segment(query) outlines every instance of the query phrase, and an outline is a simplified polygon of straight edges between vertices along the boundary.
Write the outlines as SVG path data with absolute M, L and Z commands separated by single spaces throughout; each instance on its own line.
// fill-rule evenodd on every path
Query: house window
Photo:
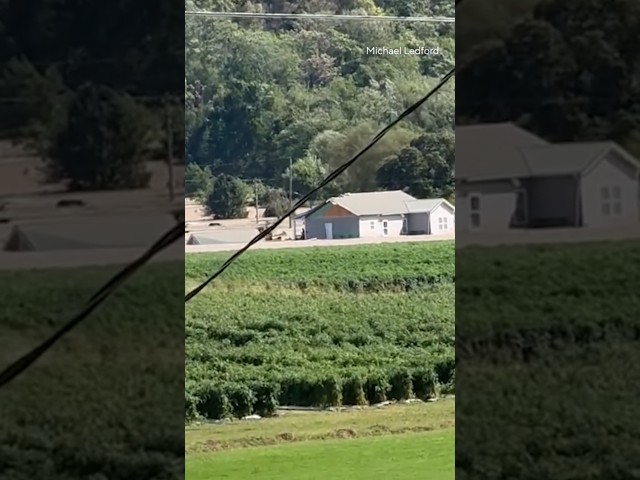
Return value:
M 387 221 L 383 221 L 383 235 L 388 235 L 388 223 Z
M 602 187 L 601 190 L 602 214 L 605 216 L 618 215 L 622 215 L 622 199 L 621 188 L 617 185 L 612 187 Z
M 480 197 L 476 195 L 470 197 L 470 212 L 471 228 L 476 229 L 480 228 Z
M 447 217 L 439 217 L 438 222 L 438 227 L 440 231 L 447 231 L 448 229 L 448 221 Z
M 375 221 L 371 221 L 370 224 L 370 228 L 371 230 L 375 230 L 376 221 L 375 223 Z
M 614 200 L 616 199 L 620 200 L 621 198 L 621 190 L 619 186 L 615 186 L 613 187 L 612 188 L 612 196 Z

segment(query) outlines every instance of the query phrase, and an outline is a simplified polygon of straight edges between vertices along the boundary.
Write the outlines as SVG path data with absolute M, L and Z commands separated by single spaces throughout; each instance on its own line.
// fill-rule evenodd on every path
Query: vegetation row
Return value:
M 201 383 L 191 392 L 187 391 L 185 395 L 185 414 L 188 421 L 200 417 L 211 419 L 219 419 L 231 417 L 243 417 L 253 414 L 264 416 L 273 416 L 280 405 L 307 407 L 324 407 L 361 406 L 379 403 L 389 400 L 406 400 L 415 398 L 426 401 L 434 397 L 438 390 L 453 393 L 455 377 L 454 360 L 450 359 L 439 363 L 432 367 L 425 367 L 414 369 L 404 368 L 366 373 L 355 372 L 344 376 L 335 375 L 321 376 L 291 376 L 283 378 L 278 382 L 255 382 L 250 384 L 210 381 Z
M 410 243 L 339 247 L 329 248 L 316 248 L 258 251 L 249 252 L 234 263 L 233 267 L 226 271 L 222 281 L 233 280 L 287 284 L 326 286 L 340 286 L 361 283 L 378 284 L 381 288 L 405 282 L 427 283 L 440 281 L 451 282 L 455 280 L 455 250 L 453 241 L 428 243 Z M 185 277 L 190 280 L 202 280 L 229 257 L 228 253 L 217 253 L 213 254 L 190 254 L 185 259 Z

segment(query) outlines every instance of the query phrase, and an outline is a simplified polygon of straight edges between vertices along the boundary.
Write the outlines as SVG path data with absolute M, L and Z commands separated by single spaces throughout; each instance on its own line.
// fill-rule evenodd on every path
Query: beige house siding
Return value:
M 402 234 L 404 221 L 404 215 L 385 215 L 383 216 L 366 216 L 360 217 L 360 238 L 371 238 L 389 236 L 398 236 Z M 384 228 L 385 222 L 387 226 L 386 233 Z
M 475 195 L 479 200 L 479 207 L 480 225 L 477 231 L 497 231 L 508 230 L 511 224 L 511 220 L 516 207 L 517 191 L 516 187 L 511 180 L 497 180 L 491 181 L 466 183 L 460 184 L 456 190 L 457 197 L 456 204 L 458 228 L 463 231 L 475 231 L 471 223 L 471 198 Z
M 430 227 L 429 233 L 438 235 L 441 234 L 446 234 L 455 232 L 455 214 L 448 208 L 443 205 L 440 205 L 433 210 L 429 215 Z
M 584 225 L 590 227 L 615 227 L 638 223 L 639 217 L 638 201 L 639 197 L 639 185 L 638 172 L 613 151 L 602 161 L 587 170 L 583 176 L 581 185 Z M 603 191 L 606 188 L 610 197 L 614 194 L 613 189 L 619 189 L 620 195 L 619 200 L 611 198 L 607 201 L 603 196 Z M 620 204 L 620 212 L 614 207 L 615 202 Z M 607 214 L 605 204 L 609 205 L 609 214 Z

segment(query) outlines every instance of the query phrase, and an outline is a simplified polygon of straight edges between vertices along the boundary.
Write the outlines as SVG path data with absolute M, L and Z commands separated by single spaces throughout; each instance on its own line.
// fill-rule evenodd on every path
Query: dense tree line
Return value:
M 456 105 L 459 123 L 513 121 L 551 141 L 611 139 L 617 140 L 635 154 L 640 156 L 640 101 L 640 55 L 637 48 L 640 25 L 640 4 L 633 0 L 582 0 L 574 2 L 555 0 L 540 0 L 505 37 L 480 46 L 470 60 L 458 74 L 459 86 Z
M 454 63 L 454 32 L 451 24 L 405 24 L 367 21 L 245 20 L 233 21 L 189 16 L 186 22 L 185 123 L 186 137 L 185 154 L 188 164 L 199 166 L 187 170 L 187 184 L 190 192 L 195 193 L 204 168 L 211 176 L 230 175 L 251 183 L 258 181 L 267 188 L 288 190 L 291 170 L 293 190 L 299 194 L 306 193 L 332 168 L 347 160 L 369 141 L 382 127 L 429 90 Z M 452 135 L 454 120 L 454 90 L 451 84 L 425 108 L 390 133 L 356 165 L 336 182 L 324 195 L 394 187 L 406 189 L 411 193 L 442 195 L 451 193 L 452 167 L 429 141 Z M 452 15 L 454 2 L 447 0 L 407 0 L 402 2 L 379 0 L 313 0 L 241 2 L 222 0 L 187 3 L 187 10 L 208 9 L 269 12 L 306 12 L 357 13 L 371 15 Z M 373 55 L 365 51 L 367 47 L 421 47 L 440 48 L 440 55 Z M 446 165 L 449 171 L 443 173 L 447 180 L 436 185 L 428 176 L 408 179 L 404 170 L 385 166 L 396 161 L 401 154 L 412 172 L 431 172 Z M 406 156 L 405 148 L 418 150 L 420 155 Z
M 173 136 L 174 158 L 182 158 L 184 137 L 181 74 L 184 68 L 183 22 L 181 5 L 166 1 L 135 5 L 122 1 L 99 3 L 76 0 L 0 0 L 0 137 L 22 144 L 35 151 L 47 162 L 48 181 L 66 181 L 70 189 L 137 188 L 147 183 L 143 160 L 165 158 L 169 135 Z M 167 128 L 169 116 L 172 120 L 171 130 Z

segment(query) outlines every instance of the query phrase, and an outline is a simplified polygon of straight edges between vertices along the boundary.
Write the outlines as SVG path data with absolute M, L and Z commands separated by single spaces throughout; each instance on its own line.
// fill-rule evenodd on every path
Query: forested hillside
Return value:
M 248 182 L 260 181 L 265 187 L 278 189 L 288 184 L 289 164 L 293 164 L 293 191 L 305 194 L 326 172 L 351 157 L 384 126 L 430 89 L 454 64 L 454 23 L 407 23 L 361 20 L 335 21 L 263 19 L 228 20 L 188 16 L 186 21 L 185 126 L 186 132 L 187 188 L 192 193 L 213 188 L 207 176 L 233 176 Z M 328 194 L 347 191 L 405 188 L 417 196 L 449 195 L 453 188 L 453 160 L 454 88 L 452 83 L 407 122 L 390 132 L 383 141 L 339 180 Z M 340 14 L 454 16 L 454 0 L 310 0 L 247 2 L 232 0 L 187 2 L 186 10 L 227 10 L 252 12 L 336 13 Z M 439 55 L 374 55 L 366 51 L 367 47 L 439 48 Z
M 534 5 L 528 15 L 511 15 L 511 31 L 502 39 L 483 46 L 458 72 L 457 111 L 459 123 L 476 123 L 513 121 L 551 141 L 577 141 L 605 139 L 616 140 L 636 155 L 640 155 L 640 110 L 638 100 L 640 96 L 640 55 L 637 48 L 640 25 L 640 3 L 634 0 L 584 0 L 573 2 L 558 0 L 527 1 Z M 470 19 L 460 25 L 466 35 L 473 31 Z M 460 18 L 469 18 L 463 9 Z M 522 17 L 518 23 L 513 19 Z

